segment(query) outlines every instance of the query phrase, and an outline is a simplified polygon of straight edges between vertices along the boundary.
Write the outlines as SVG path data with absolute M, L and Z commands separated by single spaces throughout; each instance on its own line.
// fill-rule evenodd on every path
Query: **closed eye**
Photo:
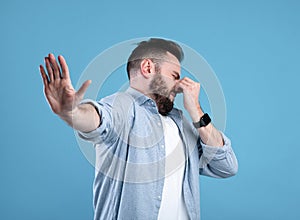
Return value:
M 175 80 L 179 80 L 180 78 L 180 74 L 178 72 L 174 71 L 173 72 L 172 76 L 173 76 Z

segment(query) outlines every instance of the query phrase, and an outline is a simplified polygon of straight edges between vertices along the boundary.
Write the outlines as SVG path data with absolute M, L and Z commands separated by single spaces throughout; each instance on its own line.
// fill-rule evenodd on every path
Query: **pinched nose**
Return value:
M 182 93 L 183 91 L 179 84 L 180 83 L 176 83 L 172 91 L 173 92 L 176 94 L 178 93 Z

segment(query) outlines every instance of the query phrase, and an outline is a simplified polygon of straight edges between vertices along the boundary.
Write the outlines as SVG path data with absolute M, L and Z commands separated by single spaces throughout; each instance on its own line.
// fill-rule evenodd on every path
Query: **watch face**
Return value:
M 207 126 L 211 121 L 211 119 L 207 113 L 206 113 L 201 117 L 200 122 L 200 127 Z
M 200 127 L 202 127 L 206 125 L 205 121 L 204 121 L 203 117 L 201 117 L 200 122 Z
M 199 122 L 193 123 L 194 127 L 197 128 L 203 127 L 208 125 L 211 121 L 211 119 L 207 113 L 206 113 L 200 118 Z

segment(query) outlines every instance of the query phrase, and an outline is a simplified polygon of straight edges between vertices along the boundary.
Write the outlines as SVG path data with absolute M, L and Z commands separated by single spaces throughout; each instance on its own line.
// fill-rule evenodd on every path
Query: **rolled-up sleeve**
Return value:
M 224 146 L 220 147 L 217 147 L 209 146 L 201 142 L 201 151 L 199 169 L 201 175 L 204 175 L 219 178 L 224 178 L 232 176 L 236 174 L 238 170 L 238 163 L 235 155 L 231 146 L 231 142 L 229 138 L 228 138 L 221 132 L 224 142 Z
M 85 132 L 77 131 L 80 138 L 94 144 L 102 143 L 105 140 L 109 139 L 109 135 L 111 130 L 112 125 L 112 121 L 110 107 L 109 105 L 101 102 L 102 101 L 98 102 L 88 99 L 81 101 L 81 104 L 90 104 L 94 106 L 98 113 L 100 117 L 100 124 L 98 128 L 94 130 L 89 132 Z

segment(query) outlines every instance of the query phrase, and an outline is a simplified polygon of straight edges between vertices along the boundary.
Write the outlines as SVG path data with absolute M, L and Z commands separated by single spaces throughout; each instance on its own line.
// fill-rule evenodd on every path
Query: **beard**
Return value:
M 153 95 L 158 108 L 159 113 L 164 116 L 167 116 L 169 112 L 173 109 L 174 103 L 167 97 L 163 96 L 159 94 L 154 93 Z
M 152 92 L 152 94 L 151 95 L 156 103 L 158 110 L 159 113 L 164 116 L 168 115 L 168 113 L 172 110 L 174 105 L 173 101 L 171 101 L 169 97 L 170 93 L 167 87 L 166 83 L 163 78 L 159 71 L 158 73 L 152 80 L 150 84 L 150 89 Z

